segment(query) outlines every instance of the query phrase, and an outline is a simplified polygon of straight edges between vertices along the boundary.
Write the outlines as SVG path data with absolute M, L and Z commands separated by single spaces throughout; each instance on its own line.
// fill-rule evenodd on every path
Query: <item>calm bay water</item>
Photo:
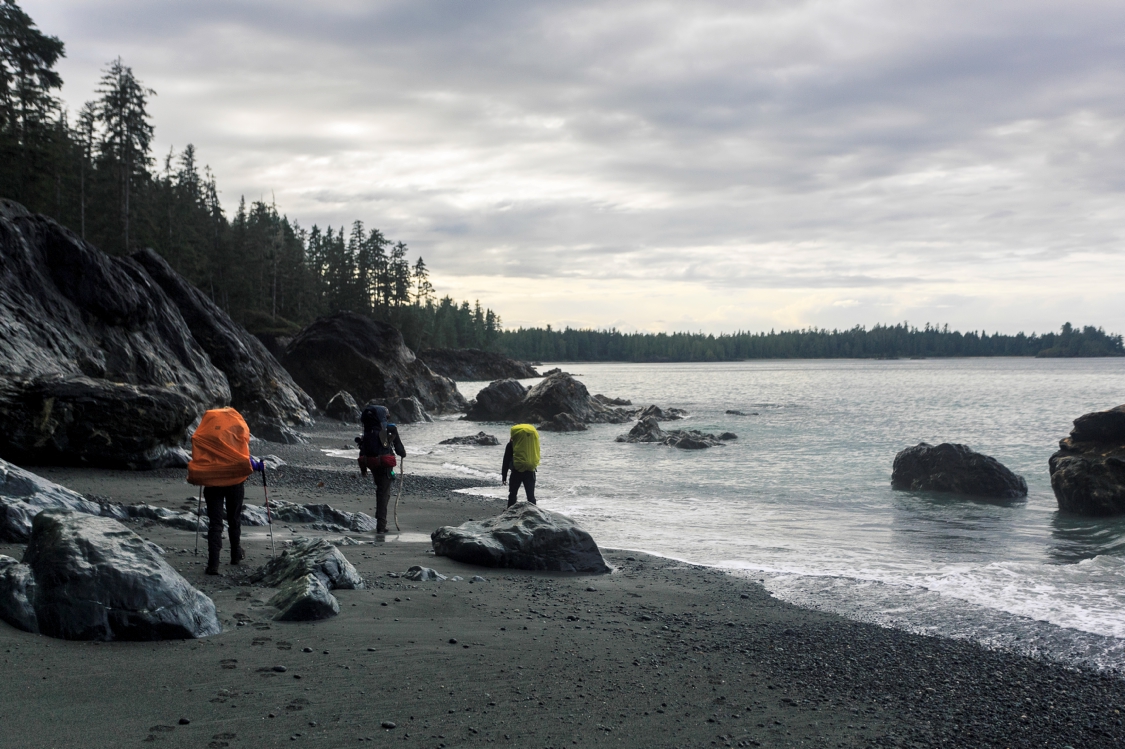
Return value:
M 732 569 L 761 580 L 780 599 L 902 629 L 972 639 L 993 646 L 1116 670 L 1125 669 L 1125 520 L 1060 517 L 1049 483 L 1047 460 L 1077 415 L 1125 403 L 1125 360 L 962 359 L 877 361 L 765 361 L 717 364 L 563 364 L 594 393 L 688 409 L 690 418 L 663 426 L 738 433 L 738 441 L 702 452 L 613 442 L 631 425 L 595 425 L 581 434 L 544 434 L 538 491 L 541 505 L 579 519 L 603 546 L 634 549 Z M 960 442 L 994 457 L 1028 480 L 1027 501 L 994 503 L 941 495 L 891 491 L 889 474 L 896 451 L 919 442 Z M 507 425 L 444 420 L 403 428 L 406 443 L 432 469 L 498 477 L 502 448 L 438 447 L 438 440 L 483 429 L 506 441 Z M 487 383 L 460 383 L 470 398 Z M 502 497 L 504 487 L 478 492 Z M 727 408 L 758 415 L 726 415 Z

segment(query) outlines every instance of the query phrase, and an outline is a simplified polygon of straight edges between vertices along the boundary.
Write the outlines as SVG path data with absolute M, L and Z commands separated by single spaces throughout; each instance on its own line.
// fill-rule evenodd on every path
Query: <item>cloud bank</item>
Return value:
M 945 2 L 909 4 L 875 0 L 800 2 L 230 2 L 155 3 L 26 0 L 23 5 L 43 30 L 67 42 L 64 97 L 73 109 L 92 96 L 100 67 L 119 54 L 158 95 L 151 105 L 160 148 L 192 142 L 217 175 L 229 211 L 241 196 L 270 199 L 304 226 L 366 221 L 425 256 L 440 291 L 483 300 L 510 325 L 567 324 L 649 330 L 725 330 L 929 321 L 961 328 L 1044 331 L 1069 320 L 1125 332 L 1125 307 L 1121 303 L 1125 103 L 1125 7 L 1111 2 Z

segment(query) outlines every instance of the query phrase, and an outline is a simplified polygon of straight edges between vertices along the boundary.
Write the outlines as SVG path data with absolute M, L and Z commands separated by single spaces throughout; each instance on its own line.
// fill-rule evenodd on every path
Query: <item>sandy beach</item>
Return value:
M 474 568 L 433 556 L 428 534 L 438 527 L 500 512 L 502 504 L 453 491 L 482 481 L 448 477 L 409 459 L 398 534 L 350 534 L 358 544 L 339 547 L 369 583 L 366 590 L 337 590 L 341 615 L 319 623 L 273 623 L 267 601 L 274 591 L 244 583 L 247 573 L 270 558 L 270 540 L 264 527 L 243 529 L 248 557 L 240 568 L 224 564 L 220 578 L 203 575 L 204 556 L 193 556 L 194 534 L 144 521 L 131 526 L 166 550 L 168 562 L 217 603 L 225 633 L 204 640 L 133 643 L 68 642 L 27 634 L 0 624 L 0 745 L 7 747 L 229 747 L 386 745 L 408 747 L 512 746 L 527 747 L 607 746 L 646 747 L 782 746 L 1118 747 L 1124 739 L 1125 682 L 1118 678 L 983 649 L 975 644 L 911 635 L 781 603 L 750 578 L 633 552 L 603 549 L 613 574 L 585 576 Z M 271 498 L 373 512 L 374 490 L 347 461 L 326 462 L 321 448 L 341 448 L 352 431 L 322 426 L 308 447 L 260 446 L 289 462 L 271 476 Z M 125 472 L 69 468 L 29 468 L 77 491 L 120 501 L 186 509 L 197 496 L 180 471 Z M 416 563 L 464 580 L 418 583 L 398 576 Z M 340 535 L 276 524 L 276 544 L 305 534 L 340 539 Z M 23 546 L 0 544 L 0 553 L 21 558 Z M 261 486 L 250 486 L 246 501 L 261 503 Z

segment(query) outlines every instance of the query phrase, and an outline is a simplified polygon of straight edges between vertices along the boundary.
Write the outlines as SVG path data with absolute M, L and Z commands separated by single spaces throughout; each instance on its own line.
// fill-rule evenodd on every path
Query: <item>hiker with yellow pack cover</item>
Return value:
M 517 424 L 511 428 L 509 441 L 505 449 L 502 467 L 502 482 L 508 485 L 508 472 L 511 471 L 507 508 L 516 503 L 519 486 L 523 484 L 528 502 L 536 504 L 535 492 L 536 470 L 540 461 L 540 446 L 539 435 L 535 427 L 529 424 Z
M 231 547 L 231 565 L 238 565 L 246 556 L 240 544 L 241 532 L 241 514 L 244 501 L 245 481 L 253 472 L 265 470 L 262 461 L 251 456 L 249 450 L 250 430 L 240 413 L 231 407 L 206 411 L 192 437 L 192 458 L 188 465 L 188 483 L 203 487 L 203 497 L 206 501 L 209 523 L 207 536 L 208 546 L 208 562 L 205 572 L 210 575 L 219 575 L 219 564 L 222 542 L 224 507 Z

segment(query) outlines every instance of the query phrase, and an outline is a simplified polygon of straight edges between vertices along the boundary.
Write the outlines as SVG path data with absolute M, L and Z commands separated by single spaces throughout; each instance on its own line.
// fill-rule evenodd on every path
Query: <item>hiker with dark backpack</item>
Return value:
M 395 424 L 389 422 L 389 413 L 386 407 L 379 405 L 369 405 L 364 410 L 361 416 L 364 432 L 363 436 L 355 438 L 360 447 L 359 468 L 364 477 L 370 469 L 376 488 L 376 513 L 377 533 L 387 533 L 387 516 L 391 485 L 394 478 L 393 470 L 397 463 L 395 453 L 400 458 L 406 458 L 406 452 Z
M 188 483 L 202 487 L 202 494 L 207 506 L 208 522 L 208 561 L 205 573 L 218 576 L 225 516 L 231 548 L 231 565 L 238 565 L 246 556 L 241 544 L 241 514 L 244 501 L 245 481 L 253 472 L 265 470 L 262 461 L 249 454 L 250 430 L 240 413 L 231 407 L 206 411 L 192 437 L 192 458 L 188 465 Z

